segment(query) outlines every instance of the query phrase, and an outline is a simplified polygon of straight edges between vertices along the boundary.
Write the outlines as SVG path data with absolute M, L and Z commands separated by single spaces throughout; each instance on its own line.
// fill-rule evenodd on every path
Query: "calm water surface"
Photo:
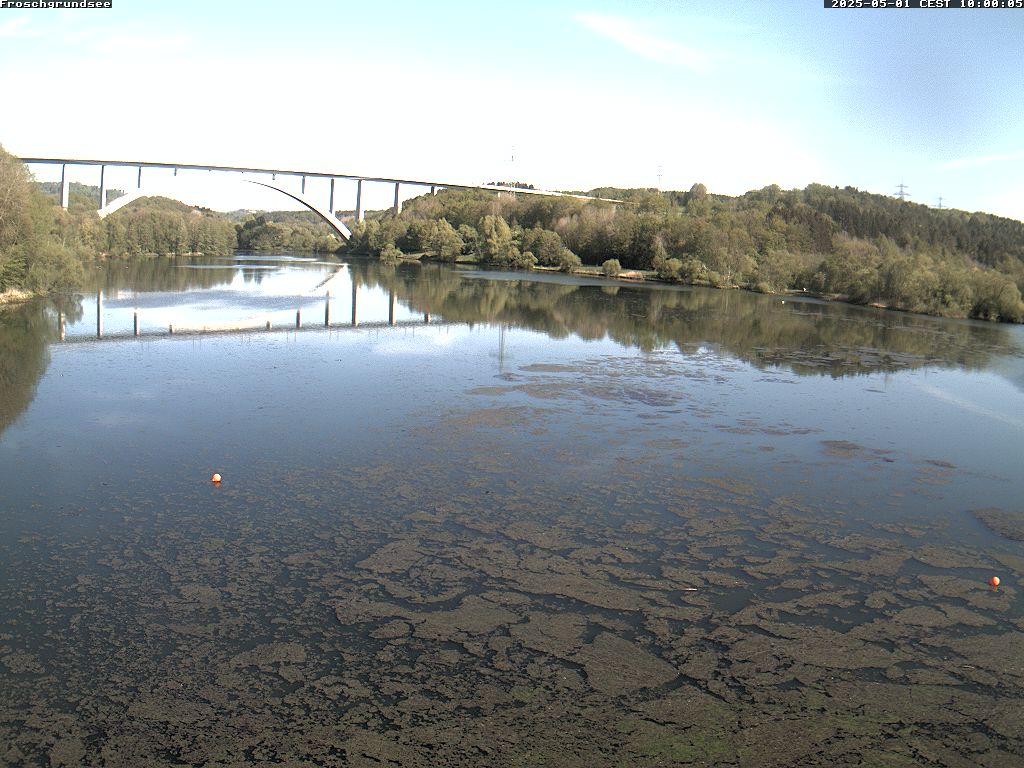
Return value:
M 113 265 L 76 301 L 5 310 L 0 323 L 0 764 L 49 766 L 436 765 L 1018 766 L 1024 763 L 1024 503 L 1024 335 L 1021 328 L 941 320 L 775 297 L 423 266 L 243 254 L 220 261 L 158 260 Z

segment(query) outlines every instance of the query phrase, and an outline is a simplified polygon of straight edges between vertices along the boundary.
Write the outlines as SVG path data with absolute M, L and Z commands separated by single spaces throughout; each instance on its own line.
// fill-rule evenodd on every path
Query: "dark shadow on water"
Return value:
M 81 302 L 73 296 L 48 302 L 39 300 L 0 309 L 0 434 L 23 413 L 35 396 L 36 386 L 49 365 L 48 344 L 59 337 L 58 312 L 64 312 L 67 322 L 74 322 L 82 317 Z

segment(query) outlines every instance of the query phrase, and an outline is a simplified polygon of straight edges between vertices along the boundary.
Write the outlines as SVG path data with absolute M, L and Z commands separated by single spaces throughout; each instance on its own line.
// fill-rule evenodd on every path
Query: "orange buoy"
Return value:
M 1001 582 L 1000 578 L 997 576 L 992 576 L 989 581 L 990 585 L 993 587 L 998 587 Z
M 221 482 L 222 478 L 220 474 L 218 473 L 214 473 L 211 478 L 211 482 L 215 484 L 219 484 Z

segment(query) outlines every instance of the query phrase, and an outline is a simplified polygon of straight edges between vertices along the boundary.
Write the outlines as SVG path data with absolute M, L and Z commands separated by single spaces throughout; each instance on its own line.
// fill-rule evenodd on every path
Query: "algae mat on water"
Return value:
M 1024 629 L 1018 585 L 1024 570 L 1017 544 L 983 527 L 953 495 L 962 488 L 1012 487 L 1013 478 L 976 477 L 943 454 L 872 442 L 853 429 L 830 429 L 800 412 L 814 400 L 744 404 L 753 372 L 705 351 L 697 362 L 667 353 L 571 360 L 544 351 L 540 360 L 472 378 L 461 389 L 436 375 L 420 390 L 402 389 L 425 364 L 383 369 L 396 395 L 374 420 L 347 422 L 340 438 L 325 429 L 312 446 L 294 425 L 314 428 L 350 404 L 311 400 L 287 361 L 292 340 L 281 342 L 281 374 L 260 383 L 261 392 L 287 391 L 295 400 L 263 398 L 246 410 L 224 397 L 200 419 L 181 406 L 168 429 L 194 454 L 219 435 L 201 431 L 214 416 L 246 425 L 218 488 L 204 465 L 196 483 L 174 478 L 188 459 L 131 463 L 139 452 L 163 457 L 151 444 L 131 445 L 109 469 L 107 451 L 80 451 L 59 477 L 70 483 L 81 463 L 91 470 L 64 498 L 41 492 L 7 527 L 23 529 L 0 543 L 4 571 L 0 589 L 0 764 L 36 766 L 516 766 L 1020 766 L 1024 756 Z M 214 368 L 245 350 L 225 340 L 176 345 Z M 100 421 L 132 439 L 143 429 L 106 400 Z M 173 379 L 186 405 L 207 385 Z M 159 362 L 142 346 L 129 348 L 144 372 Z M 166 379 L 136 381 L 140 403 Z M 337 377 L 359 360 L 338 354 Z M 49 492 L 49 464 L 32 479 Z M 766 387 L 800 386 L 779 373 Z M 994 572 L 1004 577 L 998 591 L 986 585 Z

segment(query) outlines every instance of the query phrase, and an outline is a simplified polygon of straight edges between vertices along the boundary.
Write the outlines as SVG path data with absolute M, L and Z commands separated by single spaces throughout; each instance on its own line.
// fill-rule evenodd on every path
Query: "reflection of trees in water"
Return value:
M 123 290 L 142 291 L 146 292 L 181 291 L 214 287 L 231 283 L 237 273 L 238 266 L 232 261 L 221 258 L 191 257 L 154 257 L 111 261 L 88 276 L 84 291 L 92 293 L 101 288 L 108 295 Z
M 111 260 L 88 275 L 83 291 L 87 293 L 95 293 L 98 288 L 111 295 L 123 290 L 142 292 L 170 292 L 212 288 L 232 283 L 240 273 L 245 283 L 258 285 L 275 272 L 267 266 L 281 266 L 262 257 L 260 264 L 246 263 L 244 253 L 237 260 L 232 257 L 175 256 Z M 290 261 L 286 264 L 288 269 L 300 268 L 305 263 L 311 269 L 319 271 L 322 267 L 313 261 Z
M 266 274 L 266 270 L 256 267 L 248 266 L 241 269 L 244 282 L 247 284 L 261 284 Z
M 433 264 L 382 265 L 379 261 L 352 261 L 349 266 L 355 283 L 392 291 L 414 311 L 428 313 L 451 322 L 500 324 L 544 332 L 553 337 L 573 335 L 589 340 L 608 337 L 624 345 L 645 350 L 675 346 L 687 353 L 700 344 L 711 344 L 756 366 L 782 366 L 800 374 L 846 375 L 921 366 L 983 368 L 997 355 L 1020 353 L 1006 327 L 945 320 L 831 304 L 787 300 L 743 292 L 625 285 L 613 286 L 580 285 L 567 281 L 469 279 L 449 267 Z M 48 366 L 47 344 L 58 337 L 57 313 L 63 311 L 68 324 L 80 321 L 84 313 L 79 298 L 59 298 L 48 303 L 39 301 L 0 310 L 0 432 L 16 419 L 32 401 L 36 385 Z M 171 291 L 213 287 L 232 282 L 239 268 L 232 262 L 179 257 L 113 262 L 105 273 L 97 273 L 92 290 Z M 216 265 L 209 269 L 181 269 L 182 265 Z
M 58 337 L 58 331 L 52 306 L 43 301 L 34 301 L 22 305 L 4 308 L 0 313 L 0 433 L 18 417 L 33 400 L 37 384 L 49 364 L 48 343 Z M 80 319 L 82 314 L 81 303 L 73 299 L 61 300 L 60 307 L 70 321 Z
M 351 269 L 356 282 L 391 290 L 414 311 L 441 316 L 447 321 L 500 323 L 544 332 L 556 338 L 573 334 L 588 340 L 608 337 L 624 345 L 647 350 L 673 345 L 685 351 L 707 343 L 759 367 L 779 365 L 800 374 L 846 375 L 924 366 L 983 368 L 995 354 L 1010 352 L 1013 342 L 1006 328 L 831 304 L 786 299 L 738 291 L 622 285 L 614 287 L 529 280 L 466 279 L 454 270 L 437 265 L 402 264 L 390 267 L 374 262 L 353 262 Z

